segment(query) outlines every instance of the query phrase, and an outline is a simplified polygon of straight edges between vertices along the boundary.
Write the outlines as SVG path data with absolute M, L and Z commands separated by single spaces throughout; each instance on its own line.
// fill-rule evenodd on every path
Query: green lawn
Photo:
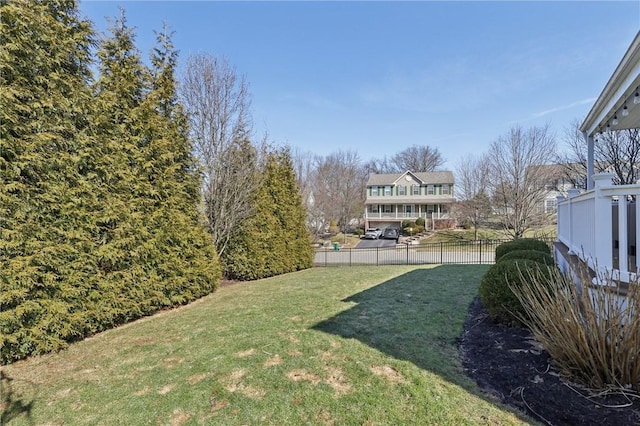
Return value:
M 220 288 L 216 293 L 184 307 L 162 313 L 98 335 L 73 345 L 61 353 L 29 359 L 1 368 L 9 380 L 3 380 L 0 424 L 75 424 L 132 425 L 143 424 L 298 425 L 307 424 L 330 425 L 446 425 L 527 424 L 521 418 L 480 394 L 474 383 L 463 374 L 455 341 L 460 337 L 468 305 L 476 294 L 485 266 L 391 267 L 318 268 L 268 279 Z
M 469 241 L 477 239 L 486 240 L 493 240 L 512 239 L 504 230 L 481 227 L 476 232 L 473 228 L 469 229 L 441 230 L 437 231 L 430 237 L 421 239 L 421 244 L 443 243 Z M 525 237 L 530 238 L 545 238 L 552 239 L 556 238 L 556 225 L 545 225 L 547 226 L 532 228 L 525 233 Z

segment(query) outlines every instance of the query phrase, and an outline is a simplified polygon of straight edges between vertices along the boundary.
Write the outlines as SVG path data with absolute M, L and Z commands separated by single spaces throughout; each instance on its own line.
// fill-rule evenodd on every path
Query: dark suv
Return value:
M 386 228 L 384 231 L 382 238 L 387 239 L 393 239 L 397 241 L 399 237 L 399 233 L 397 229 L 393 228 Z

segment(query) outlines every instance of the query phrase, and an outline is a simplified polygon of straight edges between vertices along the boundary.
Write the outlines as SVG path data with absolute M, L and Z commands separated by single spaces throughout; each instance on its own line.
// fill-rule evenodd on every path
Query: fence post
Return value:
M 479 240 L 479 264 L 482 264 L 482 240 Z
M 325 255 L 325 267 L 327 267 L 327 252 L 326 247 L 324 251 Z
M 376 266 L 379 266 L 379 247 L 376 247 Z
M 408 248 L 409 250 L 409 245 L 407 242 L 406 247 L 406 264 L 409 265 L 409 253 Z
M 349 248 L 349 266 L 352 266 L 352 252 L 353 248 Z
M 443 242 L 441 242 L 440 245 L 440 264 L 443 264 Z

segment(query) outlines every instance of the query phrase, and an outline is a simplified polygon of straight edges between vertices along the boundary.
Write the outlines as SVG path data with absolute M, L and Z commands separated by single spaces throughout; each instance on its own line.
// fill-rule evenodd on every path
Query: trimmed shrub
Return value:
M 548 277 L 550 273 L 550 268 L 542 263 L 527 259 L 512 259 L 502 261 L 492 265 L 483 278 L 479 288 L 479 296 L 489 315 L 494 322 L 503 323 L 508 325 L 519 326 L 523 325 L 522 318 L 526 315 L 521 303 L 514 293 L 519 288 L 535 277 L 543 276 Z
M 499 262 L 516 259 L 526 259 L 538 262 L 548 266 L 553 266 L 555 262 L 554 258 L 548 253 L 540 251 L 534 250 L 514 250 L 507 253 L 501 257 L 500 256 Z
M 416 219 L 415 224 L 424 228 L 425 224 L 425 219 L 422 217 L 420 217 Z
M 523 239 L 519 239 L 503 243 L 496 248 L 495 261 L 498 262 L 500 258 L 509 252 L 517 250 L 534 250 L 544 252 L 548 254 L 551 254 L 550 248 L 547 243 L 541 240 L 529 238 L 525 238 Z
M 404 220 L 402 223 L 402 229 L 411 228 L 412 228 L 416 225 L 415 222 L 414 222 L 410 220 Z

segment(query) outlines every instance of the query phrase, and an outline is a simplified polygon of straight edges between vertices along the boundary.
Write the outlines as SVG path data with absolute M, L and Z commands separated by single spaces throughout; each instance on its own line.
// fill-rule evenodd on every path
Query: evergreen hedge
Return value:
M 91 49 L 96 36 L 89 23 L 79 18 L 75 1 L 16 0 L 0 3 L 0 137 L 0 363 L 7 363 L 32 355 L 58 350 L 83 337 L 170 306 L 186 303 L 213 291 L 219 281 L 221 269 L 209 235 L 199 222 L 199 185 L 186 129 L 186 119 L 175 99 L 175 54 L 167 37 L 160 39 L 150 69 L 142 65 L 136 52 L 132 31 L 126 27 L 124 17 L 117 21 L 113 37 L 100 46 L 100 77 L 95 88 L 91 82 Z
M 306 224 L 306 211 L 296 184 L 292 161 L 288 150 L 268 154 L 265 169 L 261 178 L 262 184 L 256 195 L 256 209 L 253 215 L 242 223 L 230 241 L 223 255 L 224 272 L 228 277 L 241 280 L 253 280 L 305 269 L 312 267 L 313 253 Z

